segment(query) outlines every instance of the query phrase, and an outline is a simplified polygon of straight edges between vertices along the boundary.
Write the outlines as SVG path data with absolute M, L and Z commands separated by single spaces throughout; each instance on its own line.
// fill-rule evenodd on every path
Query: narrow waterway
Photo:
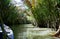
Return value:
M 50 36 L 50 35 L 54 33 L 56 31 L 51 31 L 51 29 L 47 28 L 39 28 L 35 27 L 31 24 L 22 24 L 24 25 L 12 26 L 12 29 L 14 32 L 15 37 L 14 35 L 15 39 L 60 39 L 60 38 L 58 38 Z

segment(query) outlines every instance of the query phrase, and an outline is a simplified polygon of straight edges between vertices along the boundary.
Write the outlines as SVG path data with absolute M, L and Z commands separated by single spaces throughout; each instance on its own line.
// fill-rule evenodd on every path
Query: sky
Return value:
M 21 0 L 12 0 L 12 3 L 16 5 L 16 6 L 20 6 L 24 4 L 23 3 Z
M 22 0 L 12 0 L 12 2 L 15 6 L 19 6 L 23 9 L 27 9 L 29 8 L 25 5 L 24 4 Z

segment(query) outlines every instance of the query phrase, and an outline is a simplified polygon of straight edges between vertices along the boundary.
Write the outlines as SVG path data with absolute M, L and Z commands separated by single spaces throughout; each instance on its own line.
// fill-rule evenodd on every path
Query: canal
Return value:
M 35 27 L 31 24 L 24 24 L 20 25 L 12 26 L 12 31 L 13 29 L 15 39 L 59 39 L 59 38 L 51 36 L 51 34 L 55 33 L 55 31 L 50 30 L 52 29 L 46 28 L 41 28 Z

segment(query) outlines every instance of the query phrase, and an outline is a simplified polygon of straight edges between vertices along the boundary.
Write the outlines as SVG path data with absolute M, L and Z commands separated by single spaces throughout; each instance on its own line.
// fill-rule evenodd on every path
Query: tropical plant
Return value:
M 1 2 L 0 6 L 1 4 L 0 8 L 1 12 L 0 10 L 1 16 L 5 24 L 13 24 L 16 19 L 17 19 L 17 13 L 18 15 L 17 10 L 15 7 L 15 6 L 10 3 L 11 0 L 1 0 Z
M 1 27 L 4 33 L 3 38 L 3 39 L 7 39 L 7 34 L 4 29 L 4 24 L 3 26 L 4 22 L 6 24 L 12 23 L 16 20 L 17 16 L 17 9 L 16 11 L 15 6 L 14 6 L 9 2 L 12 0 L 0 0 L 0 21 Z
M 58 2 L 58 0 L 35 0 L 37 1 L 37 5 L 36 6 L 32 6 L 32 5 L 31 1 L 30 3 L 29 0 L 25 0 L 28 1 L 28 2 L 26 2 L 28 6 L 30 6 L 29 10 L 30 8 L 32 12 L 32 13 L 34 16 L 34 17 L 36 20 L 39 27 L 51 27 L 56 28 L 56 24 L 57 26 L 56 22 L 59 22 L 57 20 L 59 19 L 59 15 L 58 17 L 59 13 L 56 6 Z M 32 8 L 33 7 L 35 8 Z
M 33 6 L 32 6 L 32 3 L 29 2 L 29 0 L 27 0 L 28 2 L 26 2 L 30 10 L 30 8 L 34 17 L 36 20 L 39 27 L 53 27 L 55 29 L 55 28 L 58 28 L 58 29 L 56 33 L 54 36 L 59 37 L 60 34 L 59 33 L 60 33 L 60 0 L 36 0 L 37 1 L 37 5 L 36 6 L 34 6 L 34 8 L 32 8 Z M 29 6 L 30 6 L 30 7 Z M 46 25 L 46 26 L 45 26 Z M 59 27 L 59 28 L 58 27 Z

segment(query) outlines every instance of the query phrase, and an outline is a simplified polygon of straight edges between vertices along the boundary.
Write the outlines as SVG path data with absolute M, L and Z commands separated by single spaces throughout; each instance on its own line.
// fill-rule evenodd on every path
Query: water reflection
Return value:
M 16 39 L 60 39 L 60 38 L 58 38 L 50 36 L 51 33 L 52 35 L 55 31 L 52 32 L 51 29 L 43 28 L 38 28 L 30 27 L 34 25 L 30 24 L 23 24 L 25 25 L 20 25 L 17 27 L 14 26 L 12 29 L 14 30 L 15 38 Z M 27 26 L 28 26 L 28 27 L 27 28 Z M 15 27 L 15 28 L 14 29 L 14 27 Z

